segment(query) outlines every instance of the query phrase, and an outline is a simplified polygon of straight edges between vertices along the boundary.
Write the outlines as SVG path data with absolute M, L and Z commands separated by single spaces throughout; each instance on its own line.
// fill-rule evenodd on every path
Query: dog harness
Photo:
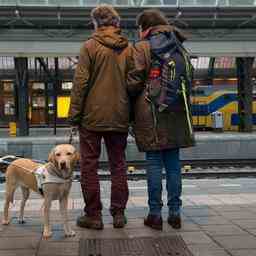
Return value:
M 61 172 L 51 163 L 46 163 L 48 164 L 39 167 L 33 172 L 36 178 L 38 190 L 42 196 L 44 195 L 43 190 L 43 186 L 44 184 L 53 183 L 62 184 L 70 182 L 72 182 L 72 176 L 63 177 L 61 174 Z

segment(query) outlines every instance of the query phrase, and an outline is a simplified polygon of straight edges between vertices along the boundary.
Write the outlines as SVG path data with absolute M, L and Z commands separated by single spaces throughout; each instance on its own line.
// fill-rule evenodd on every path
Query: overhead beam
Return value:
M 45 42 L 39 41 L 17 41 L 13 42 L 7 41 L 0 41 L 0 56 L 28 57 L 45 57 L 78 56 L 79 54 L 79 50 L 83 42 L 76 42 L 46 41 Z M 192 55 L 197 56 L 206 56 L 213 57 L 224 56 L 228 56 L 247 57 L 256 56 L 256 45 L 255 41 L 189 41 L 185 43 L 185 47 L 190 51 Z

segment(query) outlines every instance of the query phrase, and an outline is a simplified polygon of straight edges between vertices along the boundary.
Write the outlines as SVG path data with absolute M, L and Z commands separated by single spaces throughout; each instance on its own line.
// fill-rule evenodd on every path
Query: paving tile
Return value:
M 191 217 L 192 220 L 196 223 L 202 225 L 226 225 L 230 224 L 230 221 L 229 221 L 225 219 L 221 216 L 210 216 L 208 217 Z
M 111 228 L 105 228 L 102 230 L 101 230 L 77 229 L 79 235 L 84 238 L 127 238 L 127 230 L 125 229 L 113 229 L 113 227 Z M 132 229 L 132 232 L 134 232 L 134 229 Z
M 251 234 L 255 236 L 256 236 L 256 229 L 248 229 L 247 231 Z
M 201 225 L 201 229 L 205 231 L 208 234 L 212 236 L 221 235 L 241 235 L 248 234 L 247 232 L 238 227 L 234 225 Z
M 124 229 L 125 232 L 127 237 L 129 238 L 142 237 L 157 237 L 164 234 L 162 233 L 164 232 L 160 231 L 154 230 L 148 227 L 143 227 L 139 228 L 129 229 Z
M 64 238 L 63 241 L 59 242 L 53 242 L 45 241 L 41 241 L 37 256 L 76 256 L 78 255 L 79 243 L 77 242 L 66 242 Z
M 211 196 L 207 195 L 190 195 L 189 198 L 190 201 L 196 205 L 219 205 L 224 204 L 217 198 L 215 198 Z
M 235 212 L 225 212 L 219 213 L 227 219 L 233 220 L 238 219 L 251 219 L 256 218 L 256 213 L 254 213 L 246 211 L 242 211 L 238 212 L 237 211 Z
M 190 221 L 183 221 L 182 224 L 182 226 L 180 230 L 175 230 L 176 232 L 191 231 L 199 231 L 201 230 L 200 226 Z M 169 224 L 165 223 L 164 222 L 163 231 L 168 232 L 172 232 L 174 230 Z
M 38 242 L 39 244 L 40 238 L 38 237 L 16 237 L 15 240 L 11 239 L 9 238 L 11 237 L 7 237 L 3 236 L 5 237 L 1 237 L 0 242 L 0 246 L 1 250 L 11 250 L 17 249 L 15 250 L 22 249 L 33 250 L 37 248 Z
M 227 249 L 256 249 L 256 239 L 254 236 L 250 235 L 241 235 L 239 236 L 215 236 L 214 239 L 222 246 Z
M 210 207 L 215 210 L 214 211 L 222 213 L 223 212 L 233 212 L 237 211 L 240 212 L 243 208 L 239 205 L 217 205 Z
M 246 250 L 232 250 L 228 251 L 233 255 L 231 256 L 256 256 L 256 249 L 252 249 L 250 250 L 244 249 Z
M 183 237 L 184 241 L 188 244 L 211 244 L 215 246 L 216 245 L 214 241 L 208 236 L 203 232 L 201 231 L 197 231 L 195 232 L 180 232 L 179 234 Z
M 36 250 L 20 250 L 22 249 L 16 250 L 1 250 L 0 248 L 0 255 L 3 256 L 36 256 Z
M 213 250 L 208 248 L 195 246 L 196 245 L 189 245 L 188 247 L 193 254 L 195 256 L 230 256 L 230 254 L 229 254 L 224 250 L 220 249 L 216 250 Z
M 232 222 L 236 224 L 242 228 L 245 229 L 256 229 L 256 220 L 254 219 L 246 219 L 244 220 L 232 220 Z
M 219 214 L 215 211 L 211 209 L 207 208 L 204 209 L 184 209 L 183 212 L 185 216 L 192 217 L 190 216 L 202 217 L 215 216 Z
M 21 226 L 23 225 L 18 226 L 14 225 L 9 225 L 9 226 L 5 228 L 4 232 L 4 236 L 9 238 L 20 237 L 36 237 L 39 239 L 40 239 L 42 231 L 42 228 L 37 226 L 27 227 Z

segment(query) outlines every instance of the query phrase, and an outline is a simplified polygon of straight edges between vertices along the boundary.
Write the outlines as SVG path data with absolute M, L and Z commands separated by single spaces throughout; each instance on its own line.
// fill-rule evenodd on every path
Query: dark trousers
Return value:
M 94 132 L 81 128 L 79 132 L 81 157 L 80 163 L 81 177 L 81 186 L 85 204 L 85 213 L 89 216 L 101 216 L 102 205 L 100 195 L 100 187 L 98 173 L 97 174 L 98 166 L 98 162 L 101 151 L 101 141 L 103 137 L 105 144 L 107 150 L 111 175 L 111 201 L 110 210 L 111 214 L 121 213 L 125 210 L 128 198 L 127 170 L 125 155 L 125 150 L 127 143 L 127 133 L 111 132 Z

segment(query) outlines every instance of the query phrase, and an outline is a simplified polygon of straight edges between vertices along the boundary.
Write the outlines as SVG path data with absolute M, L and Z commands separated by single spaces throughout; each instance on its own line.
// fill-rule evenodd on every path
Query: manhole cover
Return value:
M 79 256 L 192 256 L 194 255 L 190 252 L 181 236 L 167 236 L 169 237 L 153 238 L 144 238 L 122 239 L 80 239 L 79 252 Z

